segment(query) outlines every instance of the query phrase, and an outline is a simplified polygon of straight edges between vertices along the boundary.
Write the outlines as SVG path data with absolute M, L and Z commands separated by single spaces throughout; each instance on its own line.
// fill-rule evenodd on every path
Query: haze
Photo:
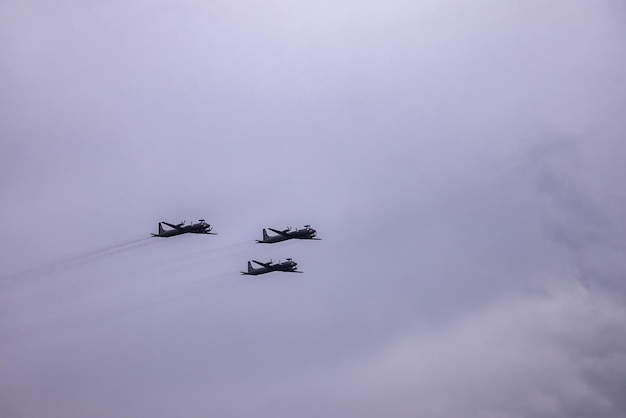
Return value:
M 0 3 L 0 417 L 329 417 L 554 418 L 626 417 L 625 203 L 626 10 L 620 0 L 489 1 L 220 1 L 22 1 Z M 306 223 L 317 229 L 321 241 L 255 244 L 263 227 L 301 227 Z M 219 235 L 151 238 L 160 220 L 174 223 L 206 219 Z M 239 275 L 249 259 L 282 261 L 291 256 L 305 274 Z

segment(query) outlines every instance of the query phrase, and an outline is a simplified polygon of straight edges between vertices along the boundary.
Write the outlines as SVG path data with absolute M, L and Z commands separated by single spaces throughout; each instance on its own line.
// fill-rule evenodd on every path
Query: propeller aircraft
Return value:
M 216 233 L 211 232 L 212 228 L 204 219 L 200 219 L 198 223 L 194 224 L 184 225 L 186 223 L 184 221 L 176 225 L 165 222 L 159 222 L 158 226 L 159 230 L 158 234 L 150 234 L 154 237 L 170 237 L 179 235 L 187 233 L 202 234 L 209 234 L 216 235 Z M 172 229 L 164 229 L 163 224 L 171 228 Z
M 284 230 L 279 230 L 271 228 L 267 228 L 278 235 L 268 235 L 266 229 L 263 229 L 263 240 L 256 240 L 257 243 L 274 243 L 283 241 L 291 239 L 297 239 L 320 240 L 319 238 L 316 238 L 316 230 L 309 225 L 305 225 L 303 229 L 297 229 L 292 231 L 290 227 Z
M 299 273 L 303 272 L 297 270 L 297 263 L 292 260 L 291 258 L 287 258 L 285 262 L 274 263 L 271 259 L 269 263 L 258 262 L 260 261 L 253 260 L 251 261 L 261 266 L 262 267 L 256 268 L 252 268 L 252 263 L 248 261 L 248 272 L 241 272 L 242 275 L 258 275 L 276 271 L 284 272 Z

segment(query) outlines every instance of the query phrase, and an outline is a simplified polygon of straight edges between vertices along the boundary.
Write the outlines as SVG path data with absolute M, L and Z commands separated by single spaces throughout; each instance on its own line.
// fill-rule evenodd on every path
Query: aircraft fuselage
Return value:
M 188 233 L 199 234 L 215 234 L 210 232 L 212 228 L 209 224 L 201 220 L 198 224 L 184 225 L 181 224 L 177 225 L 170 224 L 166 222 L 159 222 L 159 230 L 158 234 L 152 234 L 153 237 L 170 237 L 184 234 Z M 164 229 L 162 224 L 165 224 L 172 229 Z
M 257 240 L 257 243 L 273 243 L 280 242 L 292 239 L 302 239 L 319 240 L 316 237 L 316 230 L 308 226 L 303 229 L 298 229 L 294 231 L 286 230 L 280 231 L 270 228 L 268 228 L 272 231 L 276 233 L 276 235 L 269 235 L 266 229 L 263 229 L 263 240 Z
M 248 262 L 248 272 L 241 272 L 241 274 L 246 275 L 258 275 L 272 272 L 276 271 L 285 272 L 295 272 L 300 273 L 297 270 L 297 263 L 291 260 L 289 260 L 284 262 L 275 264 L 269 263 L 260 263 L 255 261 L 255 263 L 262 265 L 258 268 L 253 268 L 251 262 Z

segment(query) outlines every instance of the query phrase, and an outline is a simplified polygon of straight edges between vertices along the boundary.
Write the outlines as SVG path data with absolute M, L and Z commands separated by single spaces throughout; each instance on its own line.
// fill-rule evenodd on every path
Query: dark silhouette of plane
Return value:
M 170 237 L 188 233 L 201 234 L 208 234 L 217 235 L 211 232 L 212 227 L 201 218 L 197 224 L 184 225 L 184 221 L 176 225 L 165 222 L 159 222 L 158 226 L 159 230 L 158 234 L 150 234 L 154 237 Z M 167 229 L 167 230 L 163 228 L 162 224 L 163 224 L 173 229 Z
M 291 258 L 287 258 L 286 262 L 273 263 L 271 259 L 269 263 L 264 263 L 254 260 L 251 261 L 261 266 L 262 267 L 256 268 L 252 268 L 252 263 L 248 260 L 248 272 L 241 272 L 241 274 L 246 275 L 258 275 L 276 271 L 284 272 L 299 273 L 303 272 L 297 270 L 297 263 L 292 260 Z
M 298 239 L 321 240 L 318 238 L 316 238 L 316 230 L 309 225 L 305 225 L 303 229 L 296 229 L 295 231 L 291 231 L 291 227 L 281 231 L 271 228 L 267 228 L 278 235 L 268 235 L 266 229 L 263 229 L 263 240 L 257 240 L 256 243 L 274 243 L 283 241 L 291 239 Z

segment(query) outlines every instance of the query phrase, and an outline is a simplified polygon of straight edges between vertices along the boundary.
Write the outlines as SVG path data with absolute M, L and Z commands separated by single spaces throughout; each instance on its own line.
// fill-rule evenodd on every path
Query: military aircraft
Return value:
M 298 239 L 321 240 L 318 238 L 316 238 L 316 230 L 309 225 L 305 225 L 303 229 L 297 229 L 293 231 L 289 228 L 281 231 L 271 228 L 267 228 L 278 235 L 268 235 L 266 229 L 263 229 L 263 240 L 256 240 L 257 243 L 274 243 L 283 241 L 291 239 Z
M 292 260 L 291 258 L 287 258 L 285 262 L 274 263 L 271 259 L 269 263 L 258 262 L 260 261 L 253 260 L 251 261 L 261 266 L 262 267 L 256 268 L 252 268 L 252 263 L 248 261 L 248 272 L 241 272 L 241 274 L 246 275 L 258 275 L 276 271 L 296 273 L 303 273 L 297 270 L 297 263 Z
M 210 232 L 212 229 L 210 225 L 206 223 L 204 219 L 200 219 L 198 223 L 188 225 L 184 225 L 184 221 L 176 225 L 165 222 L 159 222 L 158 226 L 159 230 L 158 234 L 150 234 L 154 237 L 168 237 L 175 236 L 187 233 L 202 234 L 208 234 L 217 235 L 214 233 Z M 163 224 L 173 229 L 164 229 L 162 224 Z

